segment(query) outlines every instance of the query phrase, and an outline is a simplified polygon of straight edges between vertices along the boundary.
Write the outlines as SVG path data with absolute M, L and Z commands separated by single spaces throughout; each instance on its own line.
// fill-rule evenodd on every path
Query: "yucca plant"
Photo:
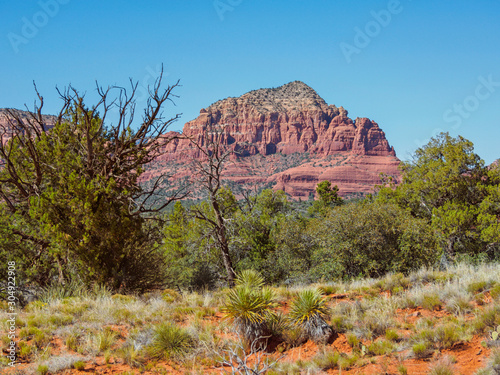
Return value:
M 316 342 L 325 342 L 329 340 L 333 334 L 333 330 L 326 322 L 324 318 L 327 316 L 328 312 L 325 299 L 317 289 L 302 290 L 292 303 L 289 317 L 293 325 L 300 327 L 303 329 L 306 336 Z
M 273 291 L 268 288 L 262 288 L 264 281 L 260 275 L 256 272 L 251 270 L 241 272 L 237 277 L 235 288 L 229 291 L 225 305 L 221 309 L 227 319 L 233 322 L 243 337 L 247 345 L 251 345 L 255 341 L 265 341 L 271 334 L 269 323 L 274 319 L 274 307 L 276 307 L 276 297 Z
M 238 273 L 235 281 L 236 286 L 247 287 L 253 289 L 261 289 L 264 285 L 264 280 L 262 276 L 256 271 L 251 269 L 240 271 L 242 272 Z

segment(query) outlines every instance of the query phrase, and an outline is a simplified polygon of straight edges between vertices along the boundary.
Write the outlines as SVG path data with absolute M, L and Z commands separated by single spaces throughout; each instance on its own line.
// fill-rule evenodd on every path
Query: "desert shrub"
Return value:
M 454 371 L 452 361 L 449 357 L 444 357 L 432 365 L 430 366 L 430 370 L 429 375 L 454 375 Z
M 477 293 L 482 292 L 487 288 L 488 284 L 486 281 L 480 281 L 478 282 L 474 282 L 470 283 L 467 287 L 467 291 L 471 293 Z
M 331 326 L 334 331 L 339 333 L 343 333 L 347 331 L 348 330 L 353 328 L 353 325 L 349 322 L 348 322 L 346 317 L 341 315 L 337 315 L 337 313 L 333 313 L 330 320 L 331 322 Z
M 341 277 L 351 277 L 366 276 L 377 277 L 389 272 L 407 272 L 425 265 L 430 265 L 434 263 L 438 255 L 433 235 L 427 223 L 423 220 L 414 218 L 405 210 L 393 204 L 368 202 L 347 204 L 337 208 L 323 219 L 315 224 L 315 233 L 321 245 L 312 255 L 312 274 L 318 278 L 322 277 L 328 280 Z
M 327 295 L 338 293 L 339 289 L 338 285 L 324 284 L 318 286 L 318 289 L 322 294 Z
M 420 342 L 418 343 L 413 344 L 412 349 L 413 354 L 418 358 L 422 358 L 426 357 L 431 353 L 428 342 Z
M 101 352 L 110 349 L 115 343 L 117 339 L 118 334 L 114 331 L 108 327 L 106 327 L 98 334 L 99 350 Z
M 380 340 L 372 343 L 367 347 L 367 350 L 368 354 L 377 355 L 377 356 L 381 355 L 385 355 L 391 353 L 393 349 L 393 344 L 389 341 L 384 340 Z
M 77 370 L 82 371 L 85 367 L 86 366 L 85 362 L 81 361 L 76 361 L 78 362 L 73 363 L 72 367 Z
M 375 286 L 383 290 L 387 290 L 393 293 L 398 293 L 402 291 L 407 288 L 410 284 L 410 280 L 401 273 L 394 274 L 389 274 L 384 277 L 375 284 Z
M 48 372 L 49 370 L 47 365 L 39 365 L 37 368 L 37 374 L 41 375 L 45 375 L 49 373 Z
M 119 294 L 115 294 L 111 296 L 111 297 L 113 301 L 118 302 L 125 304 L 130 303 L 136 301 L 136 299 L 134 296 L 128 295 Z
M 163 359 L 181 359 L 187 355 L 195 346 L 195 339 L 190 335 L 186 329 L 174 325 L 170 323 L 164 323 L 155 328 L 152 343 L 148 346 L 147 351 L 152 358 Z
M 294 327 L 292 326 L 283 331 L 282 335 L 283 341 L 291 347 L 296 347 L 304 343 L 307 339 L 302 328 L 300 327 Z
M 73 317 L 69 315 L 58 314 L 54 314 L 49 317 L 49 322 L 57 327 L 72 324 L 73 322 Z
M 334 369 L 337 367 L 340 359 L 340 353 L 328 350 L 322 350 L 311 360 L 320 370 L 324 371 Z
M 170 303 L 177 302 L 181 300 L 181 295 L 177 292 L 174 290 L 170 289 L 166 289 L 162 291 L 162 298 L 165 302 Z
M 292 302 L 289 314 L 289 317 L 293 324 L 303 328 L 306 335 L 310 338 L 317 342 L 325 342 L 332 336 L 333 331 L 329 325 L 324 320 L 328 312 L 328 309 L 325 302 L 325 299 L 317 289 L 312 290 L 304 290 L 299 293 L 296 299 Z
M 461 338 L 460 336 L 461 328 L 454 324 L 450 323 L 442 325 L 436 327 L 435 332 L 434 340 L 439 348 L 448 348 L 452 347 L 455 343 L 459 342 Z
M 464 296 L 455 296 L 457 297 L 452 297 L 447 301 L 445 306 L 446 310 L 456 315 L 470 313 L 473 309 L 473 308 L 468 297 Z
M 144 357 L 142 356 L 142 352 L 140 348 L 138 348 L 133 345 L 129 343 L 125 345 L 117 351 L 118 356 L 127 364 L 132 367 L 139 367 L 143 365 L 145 361 Z M 166 354 L 157 353 L 160 357 Z
M 348 344 L 352 347 L 350 348 L 355 348 L 359 346 L 359 342 L 360 343 L 358 338 L 355 334 L 351 333 L 350 333 L 346 336 Z
M 359 356 L 357 354 L 353 354 L 349 356 L 342 356 L 339 361 L 338 364 L 341 369 L 343 369 L 347 370 L 354 366 L 358 361 L 359 360 Z
M 500 324 L 500 305 L 492 305 L 494 306 L 489 306 L 479 313 L 478 317 L 476 318 L 475 325 L 476 330 L 482 332 L 493 329 Z
M 73 279 L 68 282 L 64 283 L 55 283 L 48 286 L 42 289 L 39 299 L 42 302 L 47 303 L 58 300 L 62 300 L 69 297 L 76 297 L 84 295 L 88 291 L 84 283 L 77 279 Z
M 385 333 L 385 338 L 390 341 L 397 341 L 399 338 L 399 336 L 396 330 L 392 329 L 387 329 Z
M 390 327 L 394 325 L 394 321 L 389 311 L 381 309 L 372 308 L 364 313 L 363 320 L 359 322 L 358 326 L 365 331 L 365 335 L 369 338 L 375 336 L 380 336 L 385 334 L 386 330 Z
M 438 295 L 433 293 L 431 294 L 426 294 L 422 297 L 421 304 L 424 309 L 430 310 L 432 311 L 437 309 L 441 307 L 442 303 Z
M 79 339 L 80 339 L 80 335 L 78 332 L 74 331 L 72 332 L 70 332 L 66 337 L 64 341 L 66 346 L 69 350 L 76 351 L 77 351 Z
M 497 285 L 493 286 L 490 292 L 491 297 L 496 300 L 498 300 L 500 297 L 500 284 L 495 284 Z

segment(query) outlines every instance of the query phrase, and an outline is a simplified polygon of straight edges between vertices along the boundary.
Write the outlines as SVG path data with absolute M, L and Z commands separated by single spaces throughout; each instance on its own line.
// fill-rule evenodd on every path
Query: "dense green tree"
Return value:
M 168 140 L 161 137 L 167 126 L 178 117 L 165 121 L 160 118 L 161 106 L 168 100 L 174 85 L 161 92 L 159 79 L 151 92 L 152 96 L 144 113 L 143 121 L 135 132 L 130 127 L 134 118 L 134 97 L 136 85 L 132 87 L 132 93 L 129 97 L 124 89 L 119 89 L 118 104 L 111 102 L 111 88 L 105 91 L 99 88 L 100 100 L 93 108 L 86 107 L 82 95 L 72 88 L 62 94 L 64 105 L 52 129 L 47 131 L 41 112 L 42 98 L 40 107 L 25 119 L 13 110 L 9 112 L 11 125 L 16 131 L 12 140 L 0 146 L 0 154 L 5 166 L 0 172 L 0 190 L 2 197 L 2 212 L 7 214 L 11 223 L 6 230 L 11 241 L 2 250 L 2 257 L 8 256 L 9 248 L 22 240 L 30 242 L 36 250 L 25 253 L 26 263 L 38 264 L 40 260 L 51 260 L 57 267 L 58 282 L 64 283 L 69 277 L 78 277 L 88 282 L 106 283 L 113 288 L 144 289 L 162 282 L 162 260 L 156 243 L 159 238 L 156 226 L 146 222 L 145 214 L 154 212 L 166 206 L 172 200 L 167 200 L 155 207 L 160 180 L 149 190 L 142 189 L 138 180 L 144 165 L 153 160 Z M 119 105 L 117 125 L 105 126 L 105 119 L 114 105 Z
M 343 202 L 343 200 L 338 194 L 339 189 L 337 185 L 332 186 L 330 181 L 325 180 L 319 183 L 316 187 L 316 191 L 318 198 L 309 209 L 310 214 L 318 213 L 321 215 L 326 215 L 329 210 L 334 207 L 341 205 Z
M 429 265 L 436 261 L 437 255 L 434 239 L 431 231 L 425 220 L 415 218 L 408 212 L 394 204 L 365 201 L 361 203 L 349 203 L 329 212 L 325 218 L 315 219 L 309 224 L 318 242 L 318 247 L 312 256 L 312 264 L 311 277 L 315 279 L 323 278 L 330 279 L 345 277 L 370 276 L 380 276 L 387 272 L 406 272 L 424 265 Z
M 416 217 L 423 218 L 431 224 L 442 247 L 450 257 L 458 252 L 471 254 L 483 251 L 498 242 L 498 220 L 500 211 L 498 201 L 498 172 L 496 168 L 488 169 L 481 158 L 476 154 L 472 143 L 460 136 L 454 138 L 446 133 L 442 133 L 427 144 L 416 151 L 413 160 L 402 164 L 403 179 L 401 185 L 381 188 L 377 199 L 381 201 L 392 201 L 409 210 Z

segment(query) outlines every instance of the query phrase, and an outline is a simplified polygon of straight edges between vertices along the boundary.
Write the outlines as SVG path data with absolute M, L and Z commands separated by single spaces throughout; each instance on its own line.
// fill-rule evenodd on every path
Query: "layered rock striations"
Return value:
M 222 133 L 224 146 L 235 152 L 226 166 L 223 176 L 234 190 L 243 189 L 257 190 L 263 188 L 281 189 L 295 199 L 306 198 L 315 193 L 315 187 L 320 181 L 328 180 L 339 187 L 342 196 L 372 192 L 375 185 L 380 183 L 381 172 L 399 179 L 398 166 L 400 162 L 377 123 L 367 118 L 350 119 L 345 108 L 328 104 L 310 87 L 298 80 L 277 88 L 254 90 L 239 97 L 220 100 L 202 110 L 197 118 L 186 123 L 181 134 L 176 132 L 169 132 L 163 136 L 172 140 L 162 148 L 162 154 L 149 165 L 140 180 L 146 183 L 165 173 L 170 176 L 166 189 L 172 188 L 192 174 L 191 161 L 201 157 L 200 152 L 187 137 L 202 145 L 209 142 L 214 129 Z M 3 143 L 12 135 L 12 123 L 7 121 L 6 111 L 0 108 L 0 127 Z M 55 121 L 55 116 L 43 116 L 49 129 Z M 28 112 L 15 110 L 22 117 L 28 116 Z
M 380 172 L 399 178 L 398 166 L 400 162 L 377 123 L 366 118 L 351 119 L 344 108 L 328 104 L 310 87 L 298 80 L 277 88 L 254 90 L 239 97 L 221 100 L 200 111 L 199 117 L 185 124 L 182 135 L 191 138 L 201 145 L 206 143 L 211 130 L 215 129 L 223 134 L 223 144 L 236 152 L 223 175 L 234 184 L 246 187 L 270 187 L 283 190 L 294 198 L 307 197 L 314 192 L 318 182 L 326 179 L 339 186 L 341 195 L 372 192 L 374 186 L 380 182 Z M 167 171 L 174 178 L 181 178 L 189 174 L 187 164 L 189 159 L 200 157 L 200 153 L 188 139 L 175 139 L 164 148 L 164 152 L 142 177 L 147 180 Z M 179 133 L 171 132 L 164 136 L 170 137 Z

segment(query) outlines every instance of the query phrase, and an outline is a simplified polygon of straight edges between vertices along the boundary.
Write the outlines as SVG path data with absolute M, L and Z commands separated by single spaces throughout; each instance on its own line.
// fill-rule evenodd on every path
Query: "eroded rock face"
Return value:
M 5 108 L 0 108 L 0 134 L 1 142 L 5 143 L 12 138 L 13 133 L 15 129 L 13 127 L 14 125 L 13 120 Z M 56 120 L 55 116 L 47 115 L 43 115 L 42 117 L 46 126 L 46 130 L 52 128 Z M 30 112 L 14 109 L 9 109 L 18 115 L 23 120 L 28 118 Z
M 222 132 L 225 146 L 237 152 L 231 157 L 223 176 L 236 191 L 238 187 L 252 190 L 270 187 L 283 190 L 295 199 L 306 199 L 315 192 L 316 185 L 321 181 L 328 180 L 339 187 L 339 192 L 342 196 L 372 192 L 374 185 L 380 183 L 380 172 L 399 179 L 399 160 L 377 123 L 366 118 L 351 119 L 344 108 L 328 104 L 310 87 L 298 80 L 277 88 L 254 90 L 239 97 L 220 100 L 202 110 L 197 118 L 185 124 L 182 135 L 192 138 L 201 146 L 211 139 L 210 128 Z M 169 175 L 169 185 L 172 189 L 176 184 L 192 175 L 191 160 L 201 157 L 200 151 L 187 139 L 180 139 L 178 132 L 169 132 L 163 136 L 168 139 L 175 138 L 163 147 L 161 156 L 151 163 L 141 177 L 141 182 L 148 182 L 163 174 Z M 5 111 L 0 108 L 0 126 L 6 122 Z M 46 115 L 47 124 L 54 123 L 55 117 Z M 7 136 L 4 132 L 4 142 Z
M 223 133 L 223 143 L 237 153 L 225 172 L 225 177 L 235 184 L 254 187 L 272 187 L 283 190 L 295 198 L 304 198 L 315 192 L 316 183 L 326 179 L 339 186 L 341 195 L 372 192 L 374 185 L 380 182 L 380 172 L 399 178 L 398 166 L 400 162 L 377 123 L 366 118 L 349 119 L 346 109 L 327 104 L 312 88 L 297 80 L 277 88 L 254 90 L 239 97 L 221 100 L 200 111 L 199 117 L 186 123 L 183 130 L 183 135 L 191 138 L 203 146 L 210 137 L 209 130 L 216 129 Z M 165 152 L 145 174 L 143 179 L 147 180 L 167 171 L 180 178 L 188 175 L 189 171 L 182 167 L 191 158 L 201 157 L 199 152 L 187 139 L 175 139 L 164 148 Z M 179 133 L 171 132 L 164 136 L 170 137 Z

